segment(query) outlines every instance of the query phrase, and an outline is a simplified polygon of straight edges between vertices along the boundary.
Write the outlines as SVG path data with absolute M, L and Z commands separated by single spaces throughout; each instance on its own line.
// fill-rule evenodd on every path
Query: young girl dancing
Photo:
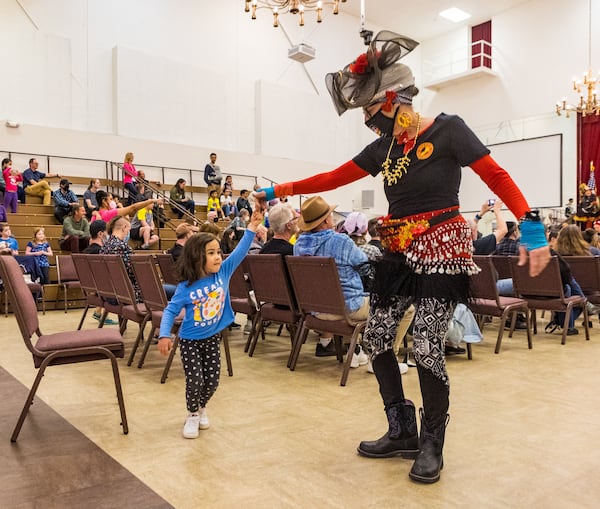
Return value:
M 229 291 L 229 281 L 234 271 L 246 255 L 255 235 L 256 230 L 263 220 L 263 214 L 257 210 L 253 215 L 244 236 L 232 253 L 223 262 L 219 241 L 213 234 L 203 232 L 192 236 L 187 241 L 176 266 L 180 281 L 174 294 L 164 311 L 160 329 L 158 348 L 163 355 L 167 355 L 173 344 L 170 334 L 174 321 L 182 309 L 185 309 L 185 317 L 179 331 L 180 341 L 180 350 L 186 381 L 186 400 L 188 413 L 183 430 L 183 437 L 191 439 L 198 437 L 198 430 L 210 428 L 205 406 L 218 387 L 220 372 L 220 332 L 234 321 L 234 314 L 230 304 Z

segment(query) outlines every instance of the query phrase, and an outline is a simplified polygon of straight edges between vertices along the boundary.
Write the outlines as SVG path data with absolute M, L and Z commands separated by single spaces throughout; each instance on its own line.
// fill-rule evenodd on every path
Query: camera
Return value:
M 488 204 L 490 207 L 494 206 L 494 205 L 496 201 L 497 200 L 493 198 L 488 200 Z

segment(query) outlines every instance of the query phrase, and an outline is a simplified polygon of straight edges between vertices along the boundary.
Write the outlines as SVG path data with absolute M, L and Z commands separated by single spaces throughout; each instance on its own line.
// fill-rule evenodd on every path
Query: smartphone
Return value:
M 496 200 L 492 198 L 488 200 L 488 204 L 490 207 L 494 206 Z

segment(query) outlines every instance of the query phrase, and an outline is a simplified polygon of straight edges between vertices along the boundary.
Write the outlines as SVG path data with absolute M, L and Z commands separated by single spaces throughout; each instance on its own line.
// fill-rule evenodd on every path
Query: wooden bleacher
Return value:
M 60 251 L 59 242 L 62 231 L 62 225 L 57 222 L 54 216 L 54 205 L 43 205 L 41 197 L 26 196 L 26 204 L 18 204 L 17 214 L 7 213 L 8 223 L 11 227 L 12 233 L 19 245 L 19 254 L 24 255 L 27 243 L 32 240 L 34 229 L 40 226 L 44 227 L 47 239 L 54 253 L 49 259 L 51 267 L 49 272 L 50 284 L 45 285 L 44 289 L 46 310 L 63 309 L 62 296 L 60 302 L 56 302 L 58 290 L 56 264 L 56 255 L 69 253 Z M 169 205 L 165 203 L 165 215 L 170 219 L 169 224 L 162 228 L 156 230 L 160 239 L 158 247 L 154 250 L 140 251 L 144 253 L 154 253 L 161 252 L 172 247 L 176 240 L 175 231 L 176 226 L 185 221 L 177 219 L 177 215 L 173 213 Z M 83 295 L 80 290 L 69 290 L 68 297 L 68 308 L 79 308 L 84 306 Z M 195 216 L 200 223 L 206 220 L 207 213 L 206 205 L 196 203 Z M 108 179 L 100 179 L 103 186 L 120 191 L 122 186 L 121 182 Z M 89 186 L 90 178 L 65 175 L 73 184 Z M 207 187 L 187 186 L 187 190 L 196 196 L 203 193 L 207 195 Z M 156 188 L 168 195 L 172 185 L 163 184 Z M 141 245 L 139 241 L 130 240 L 131 249 L 137 249 Z M 216 224 L 223 230 L 228 226 L 228 221 L 220 221 Z M 83 205 L 83 198 L 79 200 Z M 52 185 L 53 190 L 57 187 Z

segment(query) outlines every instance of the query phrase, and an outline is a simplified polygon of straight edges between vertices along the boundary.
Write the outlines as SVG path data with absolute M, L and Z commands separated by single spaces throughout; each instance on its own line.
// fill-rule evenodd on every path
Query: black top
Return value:
M 389 204 L 389 212 L 394 218 L 398 218 L 459 205 L 458 196 L 461 178 L 461 167 L 467 166 L 489 154 L 489 150 L 466 125 L 459 116 L 442 114 L 437 116 L 433 124 L 424 132 L 418 136 L 417 143 L 409 153 L 410 162 L 405 173 L 401 175 L 397 182 L 390 186 L 384 177 L 384 188 Z M 392 137 L 380 137 L 369 145 L 352 160 L 359 166 L 375 177 L 382 172 L 382 164 L 385 160 L 392 141 Z M 390 154 L 392 168 L 403 155 L 404 145 L 394 140 Z
M 289 255 L 293 255 L 293 245 L 287 241 L 282 239 L 277 239 L 273 238 L 265 244 L 258 254 L 280 254 L 284 256 Z
M 473 241 L 474 253 L 476 255 L 488 255 L 493 253 L 496 247 L 496 237 L 494 234 L 490 234 Z
M 93 243 L 95 244 L 89 244 L 82 252 L 82 253 L 87 254 L 100 254 L 101 245 L 97 244 Z
M 175 244 L 172 248 L 167 251 L 172 257 L 174 261 L 177 261 L 181 254 L 184 246 L 179 244 Z

